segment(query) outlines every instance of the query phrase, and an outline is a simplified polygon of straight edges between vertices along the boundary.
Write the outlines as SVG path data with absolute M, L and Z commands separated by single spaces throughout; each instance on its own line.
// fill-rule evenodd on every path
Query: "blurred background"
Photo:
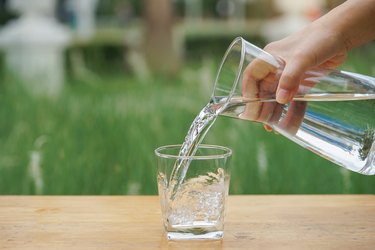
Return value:
M 337 0 L 157 0 L 0 0 L 0 194 L 62 194 L 66 195 L 95 194 L 157 194 L 156 167 L 153 149 L 163 144 L 181 144 L 193 119 L 209 99 L 215 75 L 223 55 L 231 40 L 237 36 L 242 36 L 259 47 L 264 47 L 268 42 L 279 39 L 297 30 L 344 1 Z M 228 146 L 233 149 L 231 188 L 231 194 L 364 193 L 375 193 L 375 178 L 350 172 L 313 154 L 281 136 L 266 132 L 260 124 L 220 117 L 203 142 Z M 375 43 L 373 42 L 351 52 L 342 69 L 375 76 Z

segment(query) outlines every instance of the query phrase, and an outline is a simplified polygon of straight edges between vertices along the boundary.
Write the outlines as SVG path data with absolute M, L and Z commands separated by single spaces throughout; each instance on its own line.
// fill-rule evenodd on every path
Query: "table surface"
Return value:
M 166 241 L 163 231 L 159 201 L 158 196 L 0 196 L 0 249 L 162 249 L 329 249 L 375 249 L 375 195 L 251 195 L 247 196 L 229 196 L 224 239 L 216 241 Z

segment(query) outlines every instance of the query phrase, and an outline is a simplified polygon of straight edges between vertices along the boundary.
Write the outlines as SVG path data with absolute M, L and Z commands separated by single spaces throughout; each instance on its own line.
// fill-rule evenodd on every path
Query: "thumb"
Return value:
M 281 104 L 285 104 L 292 100 L 293 97 L 298 90 L 299 85 L 305 72 L 307 68 L 304 64 L 300 62 L 292 61 L 293 62 L 286 63 L 285 67 L 281 75 L 276 93 L 276 98 L 277 102 Z

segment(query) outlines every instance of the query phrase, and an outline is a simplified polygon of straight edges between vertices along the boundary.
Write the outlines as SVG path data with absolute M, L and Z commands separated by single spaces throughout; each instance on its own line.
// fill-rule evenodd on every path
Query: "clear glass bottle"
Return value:
M 284 67 L 284 62 L 239 37 L 234 40 L 225 54 L 216 79 L 211 99 L 212 106 L 218 114 L 246 120 L 260 122 L 272 127 L 276 131 L 302 146 L 327 159 L 341 166 L 356 172 L 369 175 L 375 174 L 375 78 L 358 74 L 342 71 L 317 68 L 306 72 L 292 101 L 286 105 L 282 105 L 276 102 L 275 94 L 279 79 Z

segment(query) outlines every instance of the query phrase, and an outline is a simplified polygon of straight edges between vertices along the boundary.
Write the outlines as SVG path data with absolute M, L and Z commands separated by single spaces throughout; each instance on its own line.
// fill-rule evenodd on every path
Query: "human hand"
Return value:
M 297 91 L 303 75 L 308 70 L 315 67 L 330 69 L 337 67 L 344 61 L 348 51 L 353 48 L 375 39 L 375 20 L 374 16 L 375 10 L 375 0 L 364 0 L 360 1 L 352 0 L 348 0 L 343 3 L 309 25 L 302 30 L 283 39 L 272 43 L 266 46 L 264 50 L 282 59 L 285 63 L 285 67 L 281 75 L 279 84 L 277 89 L 276 98 L 279 103 L 284 104 L 289 102 Z
M 268 44 L 264 49 L 264 50 L 281 59 L 284 63 L 284 67 L 281 73 L 276 92 L 276 99 L 278 103 L 285 104 L 291 101 L 293 97 L 297 92 L 299 86 L 303 80 L 304 73 L 310 69 L 318 67 L 321 69 L 330 69 L 335 68 L 345 61 L 347 53 L 346 48 L 342 41 L 340 41 L 339 36 L 329 29 L 322 27 L 318 24 L 314 24 L 309 26 L 303 30 L 279 41 Z
M 292 101 L 288 107 L 282 104 L 275 102 L 275 92 L 277 88 L 282 69 L 282 68 L 263 60 L 261 55 L 247 65 L 243 73 L 242 86 L 242 97 L 246 103 L 245 109 L 239 118 L 263 123 L 266 130 L 268 131 L 272 131 L 272 127 L 276 128 L 280 131 L 286 132 L 290 134 L 295 134 L 298 130 L 303 120 L 307 105 L 307 103 L 302 101 Z M 308 82 L 304 81 L 302 86 L 308 86 Z

